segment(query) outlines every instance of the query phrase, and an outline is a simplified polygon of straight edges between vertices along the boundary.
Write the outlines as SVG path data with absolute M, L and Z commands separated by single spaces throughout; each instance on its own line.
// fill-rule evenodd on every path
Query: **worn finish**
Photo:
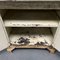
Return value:
M 37 48 L 48 49 L 50 53 L 55 53 L 56 50 L 52 47 L 40 45 L 39 47 L 39 45 L 31 46 L 26 45 L 28 46 L 21 46 L 13 45 L 9 45 L 11 46 L 7 48 L 8 53 L 9 52 L 11 52 L 16 48 Z
M 60 1 L 4 1 L 2 2 L 1 0 L 0 5 L 0 9 L 60 9 Z
M 43 10 L 8 10 L 4 16 L 3 18 L 5 27 L 57 27 L 59 23 L 59 19 L 56 13 L 57 12 L 53 10 L 53 11 L 48 10 L 50 11 L 46 10 L 45 11 Z
M 3 0 L 2 1 L 0 0 L 0 9 L 57 9 L 55 10 L 60 9 L 60 1 L 54 1 L 50 0 L 52 1 L 47 1 L 47 0 L 45 1 L 41 0 L 43 1 L 37 0 L 39 1 L 34 1 L 30 0 L 32 1 L 27 0 L 23 1 L 24 0 L 15 0 L 11 1 Z M 57 35 L 60 35 L 59 31 L 58 33 L 59 29 L 57 29 L 58 31 L 57 30 L 58 34 L 56 34 L 58 37 L 57 36 L 55 41 L 57 41 L 57 39 L 60 37 Z M 7 39 L 3 40 L 6 42 L 3 43 L 7 42 L 6 44 L 6 46 L 7 48 L 7 44 L 9 47 L 9 43 L 6 41 L 5 40 Z M 57 49 L 59 52 L 60 49 L 58 50 L 59 47 L 55 49 Z M 2 47 L 4 47 L 3 49 L 1 48 L 3 51 L 5 45 Z M 59 45 L 56 45 L 57 43 L 55 44 L 56 46 L 55 47 Z M 47 49 L 52 50 L 50 48 Z M 2 24 L 1 29 L 3 26 Z M 2 30 L 3 32 L 4 27 Z M 3 36 L 5 35 L 3 34 L 2 34 Z M 3 23 L 2 19 L 1 20 Z M 12 48 L 13 49 L 16 47 Z M 2 40 L 1 42 L 3 42 Z M 0 45 L 2 46 L 2 44 Z M 1 22 L 0 21 L 0 23 L 1 23 Z M 60 27 L 60 26 L 59 25 L 59 27 Z M 47 31 L 47 30 L 46 29 L 46 31 Z M 5 32 L 6 32 L 6 31 L 5 30 Z M 59 42 L 60 41 L 58 41 L 58 42 Z M 35 47 L 35 46 L 34 45 L 34 47 Z M 40 46 L 39 45 L 39 47 L 40 47 Z M 18 48 L 19 48 L 19 47 L 18 46 Z

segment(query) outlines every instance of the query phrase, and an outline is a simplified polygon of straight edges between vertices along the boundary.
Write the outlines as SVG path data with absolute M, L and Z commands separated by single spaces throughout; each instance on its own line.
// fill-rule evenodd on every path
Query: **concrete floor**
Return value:
M 47 50 L 37 49 L 17 49 L 12 52 L 14 53 L 10 53 L 5 50 L 1 52 L 0 53 L 0 60 L 60 60 L 60 53 L 58 52 L 57 52 L 54 54 L 49 53 Z

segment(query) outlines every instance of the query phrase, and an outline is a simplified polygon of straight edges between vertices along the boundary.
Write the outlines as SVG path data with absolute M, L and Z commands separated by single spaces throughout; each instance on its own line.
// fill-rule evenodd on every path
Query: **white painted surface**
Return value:
M 3 23 L 1 16 L 0 14 L 0 51 L 1 51 L 6 48 L 10 45 L 8 41 L 9 40 L 4 26 Z
M 53 47 L 55 47 L 59 52 L 60 50 L 60 22 L 59 25 L 56 31 L 53 42 Z
M 58 25 L 58 20 L 53 21 L 55 20 L 34 20 L 36 21 L 32 20 L 5 20 L 4 23 L 5 26 L 8 27 L 57 27 Z

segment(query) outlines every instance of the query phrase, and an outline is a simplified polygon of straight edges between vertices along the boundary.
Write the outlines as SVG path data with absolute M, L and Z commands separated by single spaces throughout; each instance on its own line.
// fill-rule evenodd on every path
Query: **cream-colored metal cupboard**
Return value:
M 3 3 L 2 5 L 2 9 L 0 5 L 0 8 L 1 9 L 0 16 L 0 51 L 1 51 L 7 48 L 12 44 L 20 45 L 19 44 L 18 42 L 17 44 L 18 39 L 22 37 L 22 36 L 26 38 L 27 37 L 29 37 L 31 44 L 29 43 L 30 46 L 32 44 L 33 46 L 33 41 L 35 45 L 38 39 L 39 42 L 43 41 L 44 42 L 45 40 L 46 44 L 44 45 L 52 46 L 57 50 L 60 52 L 60 18 L 59 13 L 56 13 L 59 11 L 55 10 L 44 10 L 36 9 L 32 9 L 31 4 L 28 9 L 27 5 L 24 6 L 24 10 L 20 5 L 20 8 L 19 9 L 15 7 L 12 9 L 11 8 L 11 7 L 9 5 L 8 3 L 9 8 L 10 7 L 10 10 L 6 5 L 3 7 Z M 34 6 L 33 4 L 33 8 L 36 8 Z M 16 0 L 19 1 L 21 0 Z M 18 7 L 17 4 L 16 6 Z M 26 6 L 26 10 L 25 8 Z M 23 9 L 20 9 L 21 8 Z
M 18 36 L 19 33 L 21 33 L 22 31 L 18 29 L 21 29 L 21 27 L 24 28 L 22 29 L 23 30 L 23 29 L 26 29 L 25 31 L 30 28 L 31 29 L 31 27 L 34 27 L 34 28 L 32 28 L 32 31 L 33 31 L 33 29 L 35 29 L 35 28 L 38 29 L 38 28 L 41 30 L 41 32 L 39 33 L 39 31 L 37 31 L 39 34 L 42 32 L 43 35 L 43 32 L 44 32 L 44 34 L 47 36 L 47 38 L 49 39 L 49 36 L 50 36 L 50 40 L 53 42 L 51 43 L 54 48 L 56 48 L 58 51 L 60 51 L 60 46 L 59 47 L 60 39 L 59 36 L 60 36 L 60 23 L 59 23 L 59 18 L 56 16 L 54 11 L 48 11 L 48 12 L 47 11 L 38 11 L 37 9 L 36 11 L 31 11 L 31 10 L 24 11 L 24 10 L 23 11 L 22 10 L 8 10 L 8 11 L 6 11 L 6 13 L 4 14 L 4 17 L 3 17 L 0 15 L 0 51 L 1 51 L 6 48 L 9 47 L 11 39 L 13 39 L 12 42 L 14 39 L 13 39 L 13 36 L 16 39 L 17 36 Z M 50 31 L 52 32 L 52 34 L 49 34 Z M 12 33 L 9 33 L 10 31 L 12 31 Z M 25 16 L 24 14 L 28 14 Z M 35 19 L 34 21 L 33 19 Z M 42 28 L 42 30 L 40 28 Z M 50 35 L 48 36 L 48 34 Z M 30 15 L 30 14 L 32 14 Z M 36 14 L 38 14 L 36 15 Z M 46 14 L 44 15 L 44 14 Z M 49 14 L 47 15 L 47 14 Z M 50 15 L 48 16 L 48 15 Z M 53 15 L 51 16 L 51 15 Z M 27 16 L 29 16 L 27 17 Z M 22 17 L 24 17 L 22 18 Z M 36 17 L 38 17 L 36 18 Z M 37 20 L 37 19 L 39 19 Z M 54 19 L 56 19 L 54 20 Z M 25 27 L 27 27 L 25 28 Z M 48 28 L 50 28 L 48 29 Z M 49 29 L 51 29 L 49 30 Z M 14 32 L 14 31 L 16 31 Z M 18 31 L 20 31 L 18 32 Z M 10 37 L 10 36 L 12 36 Z M 18 37 L 18 38 L 20 38 Z M 38 15 L 38 16 L 37 16 Z M 36 17 L 35 17 L 36 16 Z M 43 17 L 42 16 L 43 16 Z M 34 18 L 33 17 L 34 17 Z M 49 18 L 50 17 L 50 18 Z M 40 18 L 41 18 L 41 19 Z M 43 27 L 43 28 L 42 28 Z M 27 29 L 26 28 L 27 28 Z M 43 31 L 42 31 L 43 30 Z M 45 31 L 45 32 L 44 32 Z M 45 33 L 46 33 L 46 34 Z M 15 37 L 14 36 L 15 36 Z M 52 39 L 52 40 L 51 40 Z

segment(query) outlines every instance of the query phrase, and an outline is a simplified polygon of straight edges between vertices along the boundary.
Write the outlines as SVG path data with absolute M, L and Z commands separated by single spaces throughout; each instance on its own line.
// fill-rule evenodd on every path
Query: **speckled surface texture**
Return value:
M 0 9 L 60 9 L 60 1 L 0 1 Z
M 5 50 L 1 52 L 0 53 L 0 60 L 60 60 L 60 53 L 58 52 L 57 52 L 54 54 L 49 53 L 47 50 L 37 49 L 16 49 L 16 51 L 15 49 L 13 53 L 9 53 Z
M 14 53 L 9 53 L 5 50 L 4 49 L 1 53 L 0 51 L 0 60 L 60 60 L 60 53 L 58 52 L 57 52 L 54 54 L 49 53 L 47 50 L 37 49 L 17 49 L 12 52 Z M 4 1 L 6 2 L 0 2 L 0 9 L 60 9 L 60 2 L 46 2 L 48 1 L 44 2 L 45 1 L 41 2 L 8 2 Z M 1 1 L 2 0 L 0 0 L 0 1 Z

